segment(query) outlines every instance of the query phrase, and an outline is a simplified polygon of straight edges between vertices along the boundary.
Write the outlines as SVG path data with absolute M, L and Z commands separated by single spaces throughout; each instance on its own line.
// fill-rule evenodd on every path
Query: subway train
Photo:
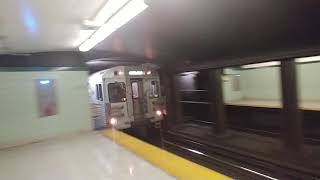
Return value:
M 143 64 L 136 66 L 117 66 L 112 68 L 97 72 L 91 75 L 88 82 L 89 86 L 89 91 L 95 124 L 95 128 L 99 129 L 107 127 L 112 127 L 118 129 L 126 129 L 142 125 L 151 124 L 157 125 L 163 119 L 163 115 L 165 112 L 164 99 L 161 95 L 160 88 L 160 83 L 159 76 L 157 71 L 158 67 L 152 64 Z

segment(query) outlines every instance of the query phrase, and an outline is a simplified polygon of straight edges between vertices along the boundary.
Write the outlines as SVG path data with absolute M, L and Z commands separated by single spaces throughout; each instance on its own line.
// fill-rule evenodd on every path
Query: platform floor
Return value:
M 0 179 L 3 180 L 135 180 L 150 179 L 173 180 L 175 178 L 129 151 L 104 136 L 99 132 L 88 133 L 61 138 L 58 138 L 31 144 L 17 147 L 0 150 Z

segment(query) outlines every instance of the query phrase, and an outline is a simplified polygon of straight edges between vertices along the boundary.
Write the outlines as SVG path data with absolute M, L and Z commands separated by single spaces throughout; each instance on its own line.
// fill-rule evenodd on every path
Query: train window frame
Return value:
M 139 92 L 139 86 L 138 82 L 132 82 L 131 84 L 132 94 L 132 98 L 135 99 L 139 98 L 140 97 Z
M 126 87 L 124 82 L 116 82 L 112 83 L 108 83 L 107 87 L 108 91 L 108 95 L 109 101 L 110 103 L 114 103 L 125 102 L 126 100 Z M 110 90 L 111 86 L 118 85 L 120 84 L 122 93 L 121 92 L 118 98 L 114 98 L 111 96 L 110 96 L 112 93 L 111 88 Z M 118 91 L 117 92 L 118 94 Z
M 103 101 L 102 84 L 96 84 L 96 99 L 100 101 Z
M 152 98 L 159 98 L 160 96 L 160 89 L 159 82 L 156 80 L 151 80 L 150 85 L 150 92 L 149 97 Z

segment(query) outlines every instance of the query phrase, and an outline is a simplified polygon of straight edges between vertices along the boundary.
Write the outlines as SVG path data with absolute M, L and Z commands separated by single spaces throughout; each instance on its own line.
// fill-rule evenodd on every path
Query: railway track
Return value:
M 200 142 L 194 138 L 176 133 L 171 131 L 163 132 L 163 145 L 165 149 L 200 164 L 218 171 L 236 179 L 267 179 L 271 180 L 280 179 L 288 179 L 292 180 L 299 179 L 320 179 L 320 175 L 317 171 L 279 161 L 270 161 L 264 158 L 258 157 L 254 155 L 237 151 L 237 150 L 217 145 L 207 144 L 203 142 Z

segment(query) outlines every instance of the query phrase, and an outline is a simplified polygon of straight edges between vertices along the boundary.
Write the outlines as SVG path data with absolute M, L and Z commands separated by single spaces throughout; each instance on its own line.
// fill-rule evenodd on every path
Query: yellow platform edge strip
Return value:
M 128 150 L 132 152 L 146 160 L 152 164 L 158 167 L 172 176 L 182 180 L 229 180 L 232 179 L 228 177 L 212 170 L 202 166 L 180 157 L 174 154 L 154 146 L 144 142 L 138 139 L 117 130 L 110 129 L 102 131 L 103 135 L 126 148 Z

